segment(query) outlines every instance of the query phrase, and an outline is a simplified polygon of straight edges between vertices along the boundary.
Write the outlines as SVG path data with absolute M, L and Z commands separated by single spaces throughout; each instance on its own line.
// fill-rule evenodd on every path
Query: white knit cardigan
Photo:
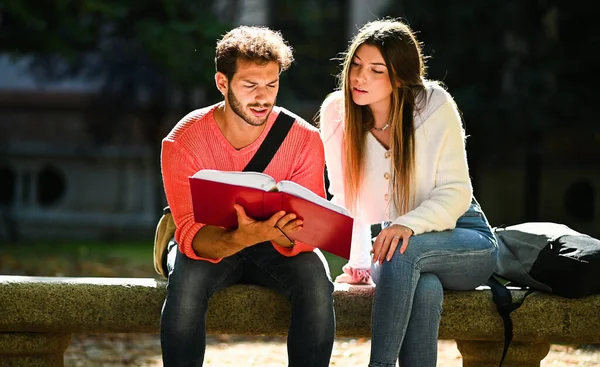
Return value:
M 360 187 L 357 203 L 357 211 L 353 213 L 355 221 L 349 266 L 360 268 L 370 268 L 370 250 L 371 246 L 370 225 L 385 221 L 405 226 L 413 230 L 415 235 L 433 231 L 440 231 L 454 228 L 457 220 L 469 207 L 472 195 L 472 187 L 467 164 L 465 145 L 465 135 L 456 105 L 451 96 L 441 87 L 432 83 L 427 85 L 427 96 L 416 109 L 414 117 L 415 131 L 415 153 L 414 198 L 410 203 L 408 212 L 400 215 L 393 206 L 391 180 L 392 170 L 389 150 L 383 147 L 371 133 L 367 133 L 364 177 Z M 320 130 L 325 149 L 326 164 L 330 183 L 329 191 L 333 196 L 332 201 L 340 205 L 344 205 L 343 157 L 342 146 L 344 139 L 344 105 L 342 92 L 336 91 L 325 99 L 320 110 Z

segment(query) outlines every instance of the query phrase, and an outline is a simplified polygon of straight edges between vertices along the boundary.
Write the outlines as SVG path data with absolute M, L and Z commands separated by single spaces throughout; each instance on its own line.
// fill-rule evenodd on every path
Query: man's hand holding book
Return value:
M 287 213 L 284 211 L 279 211 L 265 221 L 258 221 L 248 216 L 241 205 L 235 203 L 234 207 L 237 213 L 238 225 L 237 231 L 238 231 L 244 244 L 248 242 L 248 246 L 267 241 L 272 241 L 283 247 L 293 247 L 294 241 L 289 238 L 287 234 L 296 232 L 302 229 L 302 220 L 296 218 L 295 213 Z

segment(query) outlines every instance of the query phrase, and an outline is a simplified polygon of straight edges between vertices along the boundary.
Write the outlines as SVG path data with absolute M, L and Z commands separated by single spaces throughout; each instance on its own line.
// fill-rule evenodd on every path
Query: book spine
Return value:
M 264 219 L 268 219 L 274 214 L 282 209 L 282 192 L 265 192 L 263 199 L 263 207 Z

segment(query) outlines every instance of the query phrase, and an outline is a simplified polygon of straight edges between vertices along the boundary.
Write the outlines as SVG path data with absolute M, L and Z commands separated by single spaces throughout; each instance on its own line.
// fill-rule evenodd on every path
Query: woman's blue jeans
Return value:
M 219 263 L 191 259 L 179 252 L 176 246 L 168 253 L 168 267 L 169 273 L 166 299 L 162 309 L 160 335 L 164 367 L 181 366 L 202 366 L 206 347 L 206 315 L 209 298 L 218 290 L 236 283 L 249 283 L 261 285 L 275 290 L 285 295 L 291 301 L 291 315 L 288 336 L 288 350 L 289 366 L 294 367 L 316 366 L 325 367 L 329 365 L 335 334 L 335 323 L 333 303 L 333 286 L 326 261 L 319 251 L 301 253 L 293 257 L 286 257 L 278 253 L 270 243 L 261 243 L 247 248 L 232 256 L 225 258 Z
M 485 283 L 494 270 L 497 259 L 497 244 L 487 220 L 478 203 L 474 200 L 465 214 L 459 218 L 455 229 L 439 232 L 431 232 L 412 236 L 405 252 L 401 255 L 397 250 L 390 262 L 384 261 L 382 265 L 374 264 L 372 272 L 376 287 L 372 315 L 372 333 L 370 367 L 386 367 L 395 366 L 398 359 L 401 367 L 423 367 L 436 366 L 438 334 L 443 298 L 443 289 L 454 290 L 471 290 Z

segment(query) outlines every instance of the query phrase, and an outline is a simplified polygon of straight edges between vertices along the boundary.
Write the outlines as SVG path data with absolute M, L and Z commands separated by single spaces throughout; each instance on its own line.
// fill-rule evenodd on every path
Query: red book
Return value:
M 258 220 L 266 220 L 280 210 L 290 213 L 295 213 L 303 222 L 303 229 L 287 235 L 291 238 L 349 260 L 353 220 L 346 209 L 323 198 L 304 187 L 291 181 L 282 181 L 278 183 L 269 175 L 253 172 L 233 172 L 213 170 L 201 170 L 189 178 L 195 222 L 229 228 L 237 227 L 237 216 L 233 205 L 237 203 L 243 207 L 249 217 Z

